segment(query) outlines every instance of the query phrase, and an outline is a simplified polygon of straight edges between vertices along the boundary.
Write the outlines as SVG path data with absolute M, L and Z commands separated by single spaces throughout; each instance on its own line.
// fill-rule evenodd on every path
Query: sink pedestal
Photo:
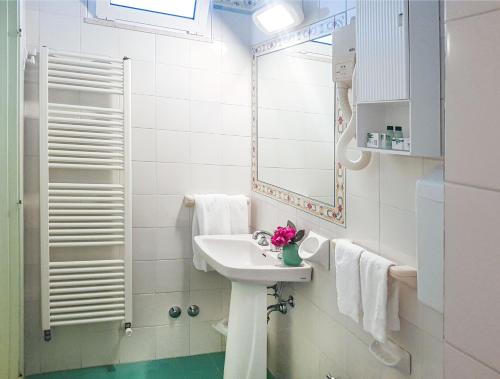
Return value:
M 266 318 L 267 300 L 267 289 L 265 285 L 246 282 L 237 282 L 233 281 L 231 295 L 224 372 L 224 379 L 266 379 L 267 371 L 267 322 Z

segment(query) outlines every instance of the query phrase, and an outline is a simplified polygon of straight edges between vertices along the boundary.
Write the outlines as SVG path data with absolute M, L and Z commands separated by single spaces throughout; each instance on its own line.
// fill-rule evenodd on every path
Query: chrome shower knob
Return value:
M 170 317 L 175 319 L 179 317 L 181 315 L 182 311 L 180 307 L 178 306 L 174 306 L 169 309 L 169 315 Z
M 198 306 L 196 305 L 191 305 L 190 307 L 189 305 L 188 312 L 187 310 L 189 316 L 194 317 L 195 317 L 199 314 L 200 310 Z

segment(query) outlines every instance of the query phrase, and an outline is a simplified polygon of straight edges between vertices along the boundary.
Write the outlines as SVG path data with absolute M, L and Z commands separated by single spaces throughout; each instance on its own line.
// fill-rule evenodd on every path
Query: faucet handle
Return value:
M 258 241 L 258 245 L 263 246 L 269 246 L 270 243 L 269 242 L 268 237 L 267 239 L 265 235 L 262 235 Z
M 269 232 L 262 230 L 257 230 L 252 234 L 252 238 L 255 240 L 257 240 L 258 236 L 262 234 L 271 237 L 274 235 Z

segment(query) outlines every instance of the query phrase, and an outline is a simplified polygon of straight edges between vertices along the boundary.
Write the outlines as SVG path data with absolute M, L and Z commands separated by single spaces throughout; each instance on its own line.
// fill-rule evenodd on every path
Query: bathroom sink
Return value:
M 279 281 L 294 282 L 299 282 L 310 281 L 312 269 L 308 263 L 304 262 L 298 267 L 290 267 L 284 265 L 282 259 L 278 259 L 278 253 L 270 251 L 270 247 L 261 247 L 250 235 L 195 236 L 195 243 L 199 253 L 207 263 L 223 276 L 233 281 L 244 281 L 269 285 Z
M 250 235 L 240 235 L 198 236 L 194 237 L 195 245 L 195 253 L 200 255 L 209 265 L 232 282 L 224 372 L 224 379 L 266 379 L 267 365 L 267 286 L 279 281 L 296 282 L 311 281 L 312 267 L 304 261 L 300 267 L 289 267 L 284 265 L 277 252 L 272 252 L 269 247 L 261 247 Z

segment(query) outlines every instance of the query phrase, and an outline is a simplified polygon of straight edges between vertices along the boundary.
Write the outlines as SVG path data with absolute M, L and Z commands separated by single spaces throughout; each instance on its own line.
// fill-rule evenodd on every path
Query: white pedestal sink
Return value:
M 289 267 L 284 265 L 275 252 L 271 252 L 269 247 L 261 247 L 248 235 L 233 235 L 229 236 L 199 236 L 195 237 L 196 252 L 211 266 L 222 275 L 231 280 L 232 284 L 224 374 L 224 379 L 265 379 L 267 374 L 267 322 L 266 318 L 267 298 L 267 287 L 279 281 L 301 282 L 310 281 L 312 269 L 310 265 L 304 262 L 301 267 Z

